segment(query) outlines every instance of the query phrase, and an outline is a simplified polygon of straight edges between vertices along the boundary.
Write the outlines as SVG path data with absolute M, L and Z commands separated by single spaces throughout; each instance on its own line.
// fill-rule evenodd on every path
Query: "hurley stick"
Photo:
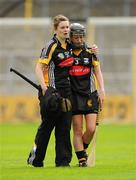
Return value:
M 87 162 L 87 166 L 90 167 L 94 167 L 96 162 L 96 137 L 98 129 L 99 122 L 100 118 L 100 113 L 101 111 L 100 104 L 99 102 L 99 106 L 96 122 L 96 129 L 92 139 L 92 146 L 91 151 L 88 157 Z

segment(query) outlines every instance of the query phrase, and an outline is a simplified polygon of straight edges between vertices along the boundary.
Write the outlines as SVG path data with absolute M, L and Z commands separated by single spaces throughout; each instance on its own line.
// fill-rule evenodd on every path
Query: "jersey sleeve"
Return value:
M 93 66 L 97 66 L 101 63 L 100 62 L 97 56 L 93 53 L 92 56 L 92 62 Z
M 38 62 L 44 64 L 48 65 L 52 58 L 53 52 L 54 52 L 56 47 L 57 47 L 57 43 L 55 43 L 51 41 L 51 43 L 50 41 L 44 49 L 43 47 L 39 60 L 38 58 Z

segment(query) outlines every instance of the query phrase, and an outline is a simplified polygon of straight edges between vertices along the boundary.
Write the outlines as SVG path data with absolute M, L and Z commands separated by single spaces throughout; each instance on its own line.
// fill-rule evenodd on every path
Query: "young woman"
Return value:
M 71 103 L 71 91 L 69 75 L 69 68 L 73 63 L 73 59 L 70 44 L 66 41 L 69 36 L 69 19 L 63 15 L 59 15 L 54 18 L 54 29 L 55 33 L 53 37 L 46 47 L 42 51 L 41 55 L 37 63 L 36 68 L 36 74 L 39 80 L 42 89 L 42 93 L 40 96 L 40 100 L 42 100 L 42 96 L 47 92 L 48 86 L 55 87 L 61 96 L 62 100 L 61 104 L 62 110 L 60 114 L 56 113 L 48 114 L 48 112 L 44 113 L 41 112 L 42 121 L 40 126 L 38 129 L 35 139 L 35 143 L 27 161 L 29 165 L 30 164 L 36 167 L 42 167 L 51 133 L 55 126 L 55 141 L 56 145 L 55 147 L 56 155 L 55 162 L 56 166 L 69 166 L 72 156 L 72 151 L 70 137 L 71 121 L 72 117 L 71 106 L 70 101 Z
M 100 63 L 98 59 L 94 53 L 92 53 L 91 49 L 86 46 L 85 41 L 85 29 L 83 25 L 77 23 L 73 23 L 70 27 L 70 38 L 72 45 L 73 52 L 74 62 L 73 66 L 69 69 L 72 91 L 73 107 L 73 122 L 74 140 L 74 144 L 75 152 L 77 156 L 79 162 L 79 166 L 87 166 L 87 156 L 86 151 L 95 131 L 96 125 L 96 119 L 98 111 L 99 101 L 102 109 L 104 100 L 105 93 L 103 80 L 102 71 L 101 73 Z M 85 119 L 86 124 L 86 128 L 84 133 L 83 131 L 83 119 Z M 96 83 L 96 79 L 98 84 L 99 89 L 97 91 Z

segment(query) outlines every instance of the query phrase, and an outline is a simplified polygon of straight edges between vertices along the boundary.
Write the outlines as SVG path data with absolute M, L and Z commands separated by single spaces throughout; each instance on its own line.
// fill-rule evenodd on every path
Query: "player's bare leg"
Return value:
M 75 150 L 75 152 L 77 156 L 79 162 L 79 166 L 87 166 L 85 155 L 84 146 L 83 147 L 83 142 L 82 138 L 83 134 L 82 131 L 83 133 L 83 115 L 74 115 L 73 118 L 73 127 L 74 135 L 73 142 Z
M 96 127 L 96 120 L 97 114 L 88 114 L 85 116 L 86 124 L 86 129 L 83 135 L 82 140 L 83 138 L 83 143 L 87 145 L 88 144 L 90 143 L 93 137 Z
M 82 139 L 84 147 L 84 148 L 86 155 L 85 154 L 86 157 L 86 161 L 88 159 L 88 155 L 87 152 L 86 152 L 89 145 L 94 135 L 96 128 L 96 119 L 97 115 L 95 114 L 87 114 L 85 117 L 86 125 L 86 129 L 83 135 Z

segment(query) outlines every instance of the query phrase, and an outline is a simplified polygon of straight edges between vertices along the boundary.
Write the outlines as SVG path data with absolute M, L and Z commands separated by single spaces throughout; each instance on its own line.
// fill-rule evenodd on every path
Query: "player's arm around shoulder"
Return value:
M 91 52 L 89 53 L 97 55 L 99 53 L 99 49 L 97 45 L 95 44 L 91 45 L 93 46 L 87 46 L 88 52 Z

